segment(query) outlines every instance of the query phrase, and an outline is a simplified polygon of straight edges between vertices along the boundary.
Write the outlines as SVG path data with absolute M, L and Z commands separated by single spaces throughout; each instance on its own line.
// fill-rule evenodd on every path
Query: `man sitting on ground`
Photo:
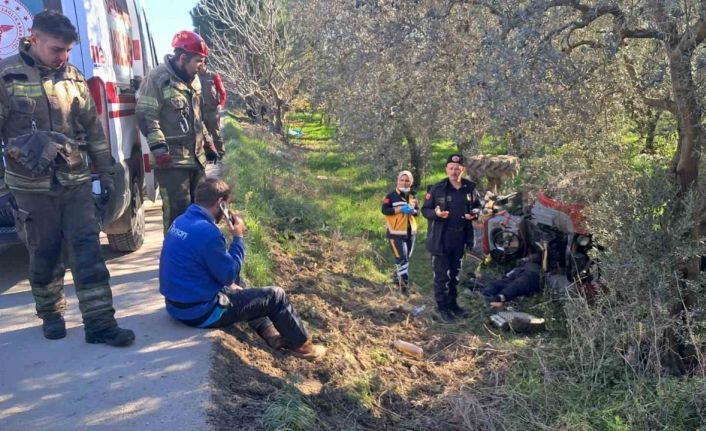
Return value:
M 309 360 L 315 360 L 323 356 L 327 350 L 322 346 L 314 345 L 289 301 L 283 289 L 276 287 L 254 288 L 244 289 L 238 285 L 240 271 L 244 262 L 245 248 L 243 238 L 245 228 L 243 220 L 238 216 L 227 217 L 222 208 L 227 208 L 230 197 L 230 187 L 221 179 L 209 178 L 197 186 L 195 202 L 170 227 L 164 241 L 160 259 L 160 292 L 165 296 L 166 308 L 170 316 L 190 326 L 202 328 L 222 327 L 245 321 L 274 349 L 286 348 L 292 355 Z M 223 219 L 227 221 L 229 231 L 233 238 L 232 244 L 226 252 L 225 237 L 216 225 Z

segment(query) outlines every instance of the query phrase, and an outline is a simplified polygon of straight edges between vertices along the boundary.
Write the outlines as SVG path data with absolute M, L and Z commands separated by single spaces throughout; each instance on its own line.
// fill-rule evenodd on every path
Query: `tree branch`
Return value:
M 676 115 L 677 110 L 677 106 L 675 102 L 669 98 L 659 99 L 650 98 L 646 96 L 642 95 L 642 99 L 645 104 L 651 107 L 659 109 L 668 111 L 674 115 Z
M 621 8 L 615 4 L 606 4 L 593 7 L 583 4 L 576 0 L 555 0 L 548 3 L 544 6 L 543 11 L 559 7 L 568 7 L 582 13 L 579 19 L 562 27 L 553 34 L 558 34 L 568 28 L 570 32 L 587 27 L 600 18 L 607 15 L 611 15 L 615 22 L 616 34 L 622 39 L 632 38 L 635 39 L 654 39 L 663 40 L 664 36 L 661 32 L 655 29 L 633 28 L 626 28 L 625 15 Z
M 599 42 L 594 41 L 590 40 L 582 40 L 572 43 L 568 43 L 566 48 L 564 50 L 565 52 L 570 53 L 575 49 L 582 46 L 588 46 L 594 49 L 604 48 L 607 46 Z
M 675 102 L 668 97 L 660 98 L 651 98 L 645 95 L 645 90 L 644 86 L 640 84 L 634 65 L 627 56 L 625 59 L 625 67 L 628 75 L 632 81 L 636 91 L 640 94 L 640 97 L 645 104 L 656 109 L 666 110 L 676 116 L 677 112 L 677 106 Z
M 683 36 L 680 42 L 680 49 L 686 53 L 690 53 L 706 39 L 706 0 L 701 0 L 700 2 L 699 19 L 692 28 L 688 29 Z

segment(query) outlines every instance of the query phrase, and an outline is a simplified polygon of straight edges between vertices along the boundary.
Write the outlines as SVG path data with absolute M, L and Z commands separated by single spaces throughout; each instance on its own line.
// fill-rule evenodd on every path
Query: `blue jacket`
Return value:
M 244 261 L 245 247 L 242 238 L 235 237 L 227 253 L 225 238 L 217 226 L 213 217 L 207 210 L 196 204 L 192 204 L 185 213 L 175 219 L 166 236 L 161 253 L 159 270 L 160 292 L 167 300 L 167 312 L 173 317 L 180 320 L 197 319 L 212 311 L 218 301 L 218 292 L 225 286 L 229 286 L 234 282 L 238 283 L 240 271 Z M 179 309 L 168 302 L 169 301 L 180 303 Z M 189 304 L 188 308 L 182 305 Z

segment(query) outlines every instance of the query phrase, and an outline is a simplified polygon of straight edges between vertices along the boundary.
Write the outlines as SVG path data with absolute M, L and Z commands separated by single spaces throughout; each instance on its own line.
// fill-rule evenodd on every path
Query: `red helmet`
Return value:
M 204 57 L 208 56 L 208 47 L 202 37 L 196 33 L 191 31 L 184 30 L 177 33 L 174 37 L 171 44 L 173 48 L 177 49 L 178 48 L 182 49 L 187 52 L 200 55 Z

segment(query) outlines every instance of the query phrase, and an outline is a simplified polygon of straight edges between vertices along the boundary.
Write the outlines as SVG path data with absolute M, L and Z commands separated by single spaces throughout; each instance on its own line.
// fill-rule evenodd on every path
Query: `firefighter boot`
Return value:
M 44 317 L 42 327 L 45 338 L 52 340 L 61 339 L 65 337 L 67 333 L 65 323 L 63 316 L 59 315 L 45 318 Z
M 315 361 L 322 358 L 326 354 L 327 350 L 324 346 L 318 345 L 313 344 L 309 338 L 306 342 L 297 348 L 290 349 L 291 354 L 296 357 L 310 361 Z
M 135 335 L 132 330 L 120 328 L 116 325 L 99 331 L 86 331 L 85 336 L 86 343 L 95 344 L 104 343 L 111 346 L 120 347 L 125 347 L 131 345 L 135 339 Z

